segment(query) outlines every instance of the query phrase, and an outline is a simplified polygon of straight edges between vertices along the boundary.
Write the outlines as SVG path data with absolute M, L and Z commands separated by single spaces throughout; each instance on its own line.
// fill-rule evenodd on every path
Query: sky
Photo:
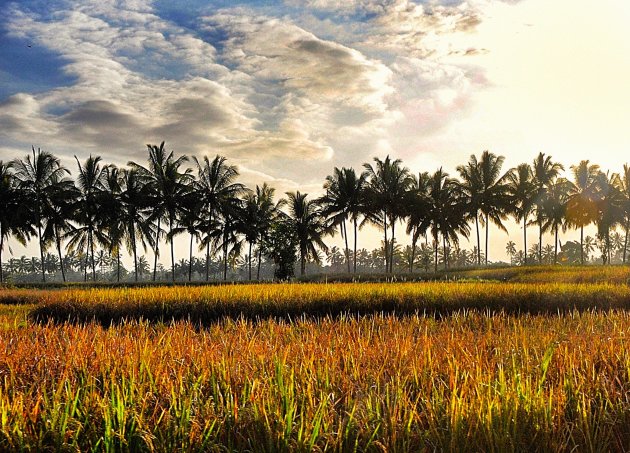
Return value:
M 280 194 L 293 189 L 315 195 L 321 193 L 323 180 L 336 167 L 355 167 L 387 155 L 400 159 L 413 172 L 434 171 L 441 166 L 455 176 L 455 167 L 487 149 L 505 157 L 505 169 L 533 160 L 538 151 L 549 154 L 568 167 L 586 158 L 615 173 L 630 159 L 628 124 L 630 113 L 630 3 L 625 0 L 445 0 L 423 1 L 399 0 L 181 0 L 32 0 L 0 2 L 0 161 L 25 156 L 33 145 L 54 153 L 76 174 L 75 154 L 82 161 L 91 154 L 118 165 L 146 162 L 146 144 L 165 141 L 167 149 L 190 156 L 223 155 L 240 168 L 241 181 L 250 186 L 268 181 Z M 523 231 L 511 223 L 509 235 L 491 228 L 491 260 L 503 258 L 507 240 L 519 241 Z M 377 246 L 377 232 L 367 232 L 366 247 Z M 530 244 L 537 239 L 532 227 Z

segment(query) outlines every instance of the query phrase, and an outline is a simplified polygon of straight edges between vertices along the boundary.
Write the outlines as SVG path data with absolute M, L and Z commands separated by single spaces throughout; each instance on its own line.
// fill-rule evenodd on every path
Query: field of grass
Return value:
M 312 284 L 45 290 L 0 290 L 0 451 L 539 451 L 630 451 L 630 322 L 630 289 L 625 284 L 563 283 L 435 282 L 394 284 Z

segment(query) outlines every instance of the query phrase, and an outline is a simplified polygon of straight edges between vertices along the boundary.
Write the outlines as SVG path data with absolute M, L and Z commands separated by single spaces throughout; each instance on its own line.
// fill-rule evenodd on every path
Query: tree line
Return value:
M 156 281 L 161 244 L 166 243 L 171 258 L 170 279 L 174 281 L 186 263 L 189 281 L 194 271 L 209 280 L 214 257 L 220 260 L 223 279 L 227 279 L 229 265 L 245 254 L 248 280 L 260 279 L 261 263 L 266 259 L 273 263 L 275 279 L 291 278 L 297 263 L 303 276 L 308 262 L 320 263 L 323 253 L 349 273 L 356 273 L 369 252 L 357 249 L 359 230 L 366 224 L 374 225 L 384 233 L 379 255 L 385 273 L 393 273 L 402 260 L 410 273 L 417 262 L 425 268 L 466 264 L 488 265 L 489 225 L 507 231 L 504 222 L 512 217 L 523 226 L 523 250 L 519 253 L 512 241 L 506 249 L 514 264 L 558 262 L 558 232 L 573 228 L 580 230 L 579 257 L 583 265 L 585 258 L 584 228 L 595 223 L 603 264 L 610 263 L 614 249 L 621 250 L 625 264 L 630 220 L 630 166 L 624 164 L 622 173 L 606 173 L 586 159 L 570 168 L 570 177 L 563 177 L 564 166 L 542 152 L 530 163 L 503 171 L 504 157 L 485 151 L 456 168 L 457 176 L 452 177 L 442 169 L 414 174 L 399 159 L 375 158 L 358 172 L 351 168 L 335 168 L 323 183 L 324 195 L 315 199 L 300 191 L 290 192 L 277 201 L 274 188 L 264 184 L 251 189 L 238 182 L 239 170 L 222 156 L 191 159 L 167 151 L 163 143 L 149 146 L 146 164 L 131 162 L 124 168 L 105 163 L 96 155 L 77 162 L 75 179 L 54 154 L 35 148 L 23 158 L 0 164 L 0 282 L 5 278 L 1 255 L 9 237 L 23 244 L 37 239 L 42 282 L 53 267 L 59 266 L 64 281 L 71 261 L 83 271 L 83 280 L 96 280 L 97 265 L 103 266 L 105 250 L 113 260 L 119 281 L 121 252 L 125 248 L 133 260 L 134 279 L 147 272 L 148 264 L 141 250 L 153 252 L 152 279 Z M 178 235 L 189 236 L 188 262 L 176 262 L 173 240 Z M 527 249 L 527 229 L 530 225 L 538 230 L 537 250 Z M 325 245 L 325 237 L 339 232 L 344 242 L 343 250 Z M 412 241 L 403 251 L 396 239 L 401 226 Z M 472 238 L 477 245 L 470 254 L 459 248 L 460 240 Z M 553 235 L 553 253 L 542 245 L 545 232 Z M 194 258 L 194 246 L 205 254 L 205 259 Z M 625 231 L 622 248 L 616 227 Z M 485 252 L 481 246 L 482 233 L 485 237 Z M 587 237 L 587 255 L 592 238 Z

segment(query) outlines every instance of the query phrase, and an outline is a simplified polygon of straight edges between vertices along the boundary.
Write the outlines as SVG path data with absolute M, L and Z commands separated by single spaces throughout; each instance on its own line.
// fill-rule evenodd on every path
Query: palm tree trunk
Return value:
M 192 232 L 190 235 L 189 258 L 189 262 L 188 277 L 188 281 L 191 282 L 192 276 L 192 264 L 193 244 L 194 236 Z
M 205 278 L 206 278 L 206 282 L 209 281 L 209 272 L 210 252 L 209 231 L 208 234 L 208 241 L 206 247 L 206 258 L 205 269 L 206 273 Z
M 392 235 L 391 239 L 389 264 L 390 268 L 389 273 L 393 273 L 394 254 L 395 240 L 395 225 L 396 221 L 394 218 L 391 223 Z
M 42 278 L 42 282 L 46 282 L 45 270 L 44 263 L 44 245 L 41 230 L 41 225 L 39 221 L 38 222 L 38 233 L 40 248 L 40 253 Z
M 475 215 L 476 232 L 477 240 L 477 265 L 481 266 L 480 243 L 480 236 L 479 227 L 478 216 L 478 212 L 476 212 Z
M 225 282 L 227 280 L 228 256 L 227 232 L 227 227 L 225 227 L 224 230 L 223 247 L 224 267 L 223 278 Z
M 623 258 L 622 263 L 625 264 L 626 264 L 626 256 L 628 240 L 628 236 L 629 224 L 628 220 L 627 220 L 624 227 L 625 231 L 624 247 L 623 252 Z
M 258 253 L 257 272 L 257 281 L 260 281 L 261 259 L 262 257 L 262 250 L 259 244 Z
M 89 267 L 89 255 L 90 257 L 89 250 L 90 246 L 89 239 L 89 235 L 88 238 L 88 242 L 86 248 L 85 254 L 84 271 L 84 282 L 87 282 L 87 271 Z
M 66 282 L 66 278 L 64 265 L 63 260 L 59 235 L 57 226 L 55 225 L 54 230 L 55 228 L 55 235 L 58 254 L 60 262 L 60 266 L 62 274 L 62 278 L 63 282 Z
M 121 267 L 120 262 L 120 252 L 121 251 L 117 250 L 117 282 L 120 282 L 120 271 Z
M 524 265 L 527 265 L 527 235 L 526 231 L 527 219 L 527 215 L 524 215 L 523 223 L 524 235 Z
M 580 261 L 583 266 L 584 264 L 584 226 L 581 226 L 580 229 Z
M 555 228 L 555 234 L 554 253 L 554 264 L 558 264 L 557 255 L 558 257 L 558 225 L 556 225 Z
M 174 245 L 172 233 L 173 227 L 173 220 L 172 217 L 169 221 L 170 250 L 171 256 L 172 265 L 171 269 L 172 281 L 173 283 L 175 280 L 175 266 L 174 249 Z
M 249 246 L 248 261 L 249 281 L 253 280 L 252 279 L 252 243 L 253 242 L 249 241 Z
M 444 265 L 444 269 L 447 270 L 448 268 L 448 253 L 446 247 L 446 235 L 443 234 L 443 249 Z
M 539 224 L 539 242 L 538 246 L 539 250 L 538 256 L 539 254 L 539 264 L 542 264 L 542 221 L 540 221 Z
M 95 263 L 94 246 L 93 238 L 93 234 L 91 230 L 89 230 L 89 236 L 91 260 L 92 273 L 93 281 L 96 281 Z
M 303 276 L 305 275 L 306 255 L 306 251 L 305 247 L 300 246 L 300 252 L 301 270 L 301 274 L 299 275 Z
M 161 220 L 162 219 L 158 218 L 156 234 L 155 242 L 154 247 L 154 262 L 153 275 L 152 279 L 155 283 L 156 279 L 157 267 L 157 262 L 159 254 L 159 240 L 160 226 Z
M 435 234 L 434 232 L 434 265 L 435 271 L 437 274 L 438 266 L 438 239 L 437 230 Z
M 383 212 L 384 213 L 383 217 L 384 225 L 384 241 L 385 261 L 386 273 L 388 273 L 389 267 L 388 250 L 388 246 L 387 225 L 387 213 L 385 209 Z
M 489 216 L 490 215 L 486 214 L 486 224 L 485 228 L 486 232 L 485 254 L 485 265 L 487 268 L 488 264 L 488 253 L 489 233 Z
M 356 273 L 357 267 L 357 221 L 356 216 L 353 220 L 354 226 L 354 242 L 353 263 L 353 273 L 357 274 Z
M 133 220 L 131 223 L 131 236 L 133 252 L 134 260 L 134 264 L 135 282 L 139 281 L 138 280 L 138 267 L 137 250 L 135 232 L 135 226 Z
M 344 218 L 342 225 L 343 234 L 345 241 L 345 254 L 347 265 L 347 269 L 349 274 L 351 271 L 350 256 L 349 252 L 348 239 L 345 219 Z
M 1 225 L 0 223 L 0 283 L 1 285 L 4 281 L 3 272 L 2 259 L 2 255 L 4 240 L 4 236 Z

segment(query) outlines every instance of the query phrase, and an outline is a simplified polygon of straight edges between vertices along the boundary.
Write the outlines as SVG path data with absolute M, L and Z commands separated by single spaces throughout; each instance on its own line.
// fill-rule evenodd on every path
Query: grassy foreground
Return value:
M 541 284 L 466 282 L 413 284 L 264 285 L 34 291 L 0 290 L 0 451 L 612 451 L 630 451 L 630 352 L 626 346 L 630 332 L 630 289 L 624 285 L 548 283 Z

